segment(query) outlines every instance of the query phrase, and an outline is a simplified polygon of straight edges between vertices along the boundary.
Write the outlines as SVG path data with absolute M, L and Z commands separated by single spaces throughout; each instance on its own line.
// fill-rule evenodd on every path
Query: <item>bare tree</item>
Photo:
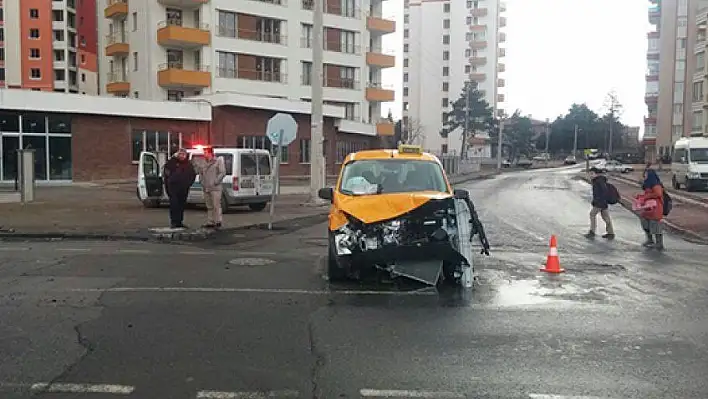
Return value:
M 609 134 L 608 153 L 612 155 L 613 147 L 613 136 L 614 132 L 613 126 L 615 125 L 615 121 L 618 120 L 623 111 L 623 105 L 619 102 L 618 97 L 614 89 L 607 94 L 603 106 L 607 111 L 609 122 Z
M 408 117 L 402 121 L 401 132 L 400 140 L 401 144 L 413 144 L 419 141 L 423 138 L 424 132 L 423 126 L 421 124 L 417 119 Z

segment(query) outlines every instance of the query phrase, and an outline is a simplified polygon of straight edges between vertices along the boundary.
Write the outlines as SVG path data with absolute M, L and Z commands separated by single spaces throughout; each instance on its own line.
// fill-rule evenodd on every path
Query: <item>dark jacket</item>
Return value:
M 592 201 L 591 203 L 593 207 L 601 209 L 608 209 L 608 202 L 609 190 L 607 184 L 607 180 L 606 176 L 601 175 L 593 178 L 592 181 Z
M 172 157 L 165 163 L 163 174 L 166 188 L 168 195 L 172 192 L 174 193 L 179 192 L 187 192 L 196 179 L 196 173 L 191 163 L 188 159 L 181 161 L 176 157 Z

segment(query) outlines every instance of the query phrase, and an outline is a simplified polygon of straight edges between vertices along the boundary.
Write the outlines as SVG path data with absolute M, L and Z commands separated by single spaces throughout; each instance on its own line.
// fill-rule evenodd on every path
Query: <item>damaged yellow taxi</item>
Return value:
M 392 278 L 409 278 L 432 286 L 445 281 L 469 287 L 473 276 L 472 237 L 478 234 L 481 244 L 481 253 L 489 255 L 489 244 L 468 192 L 464 190 L 454 190 L 439 159 L 434 155 L 423 151 L 419 146 L 403 145 L 396 149 L 367 150 L 349 154 L 343 162 L 336 186 L 319 189 L 319 197 L 332 203 L 329 214 L 327 272 L 330 281 L 362 278 L 385 271 Z

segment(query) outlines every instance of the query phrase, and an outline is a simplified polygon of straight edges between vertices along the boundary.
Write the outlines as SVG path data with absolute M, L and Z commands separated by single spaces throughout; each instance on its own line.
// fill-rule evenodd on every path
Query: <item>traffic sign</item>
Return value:
M 270 118 L 267 124 L 266 134 L 273 145 L 289 146 L 296 138 L 297 132 L 297 123 L 293 117 L 289 114 L 282 113 L 278 113 L 271 118 Z

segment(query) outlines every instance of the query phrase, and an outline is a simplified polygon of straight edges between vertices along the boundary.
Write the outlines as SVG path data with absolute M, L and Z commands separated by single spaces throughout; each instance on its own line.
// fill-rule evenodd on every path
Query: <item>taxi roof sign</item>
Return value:
M 401 154 L 421 154 L 423 153 L 422 146 L 401 144 L 398 148 L 398 152 Z

